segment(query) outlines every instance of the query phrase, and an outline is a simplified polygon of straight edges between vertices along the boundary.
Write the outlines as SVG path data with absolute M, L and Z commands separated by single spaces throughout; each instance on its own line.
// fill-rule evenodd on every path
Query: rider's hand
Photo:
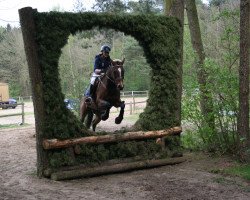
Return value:
M 100 75 L 102 70 L 100 69 L 95 69 L 95 73 L 99 75 Z

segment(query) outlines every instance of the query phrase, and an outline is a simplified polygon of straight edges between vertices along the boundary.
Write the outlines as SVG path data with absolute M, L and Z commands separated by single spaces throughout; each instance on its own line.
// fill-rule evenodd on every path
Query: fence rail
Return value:
M 148 90 L 143 90 L 145 91 L 121 91 L 121 96 L 124 97 L 142 96 L 144 96 L 148 97 Z M 32 101 L 32 96 L 18 96 L 13 98 L 15 99 L 19 102 L 28 101 Z
M 14 105 L 21 105 L 22 106 L 21 113 L 17 113 L 5 115 L 0 115 L 0 118 L 7 117 L 20 116 L 21 114 L 22 118 L 22 124 L 26 123 L 25 122 L 24 114 L 25 116 L 24 109 L 24 103 L 18 103 Z M 9 104 L 5 105 L 0 105 L 0 108 L 6 108 L 13 107 L 13 105 L 11 104 L 7 105 Z

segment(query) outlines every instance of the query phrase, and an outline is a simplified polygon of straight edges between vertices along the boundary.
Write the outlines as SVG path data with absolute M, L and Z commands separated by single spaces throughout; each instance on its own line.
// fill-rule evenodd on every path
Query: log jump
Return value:
M 129 132 L 122 134 L 110 134 L 99 136 L 92 136 L 77 138 L 64 140 L 52 139 L 44 139 L 43 142 L 43 148 L 47 150 L 52 149 L 66 148 L 69 147 L 74 146 L 78 144 L 97 144 L 108 143 L 125 141 L 134 140 L 148 139 L 161 138 L 167 136 L 180 134 L 182 132 L 182 128 L 180 127 L 175 127 L 167 129 L 155 131 L 151 131 L 143 132 L 145 131 L 133 132 Z
M 71 179 L 89 177 L 100 175 L 110 174 L 129 171 L 142 169 L 146 169 L 163 166 L 168 165 L 172 165 L 179 164 L 186 161 L 186 159 L 182 157 L 177 157 L 179 158 L 170 158 L 158 160 L 150 160 L 140 161 L 127 163 L 113 164 L 115 165 L 105 166 L 93 167 L 83 168 L 79 167 L 78 169 L 68 170 L 58 170 L 57 172 L 53 172 L 51 175 L 51 179 L 57 181 Z

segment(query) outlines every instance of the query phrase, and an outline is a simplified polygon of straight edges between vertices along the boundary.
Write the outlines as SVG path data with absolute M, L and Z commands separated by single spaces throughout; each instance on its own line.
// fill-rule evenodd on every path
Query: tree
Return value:
M 24 51 L 23 41 L 22 37 L 21 30 L 17 28 L 13 28 L 8 30 L 6 28 L 6 30 L 3 34 L 3 38 L 1 42 L 0 43 L 0 56 L 1 60 L 0 67 L 0 80 L 5 81 L 10 84 L 10 90 L 11 96 L 16 96 L 23 95 L 25 96 L 30 95 L 30 85 L 29 80 L 27 63 Z M 15 91 L 11 90 L 15 87 Z
M 155 0 L 139 0 L 138 2 L 136 1 L 129 1 L 128 4 L 128 8 L 131 12 L 136 13 L 145 13 L 150 14 L 155 13 L 159 13 L 160 9 L 158 5 L 162 4 L 161 3 Z
M 193 48 L 195 52 L 196 56 L 196 64 L 195 62 L 196 67 L 197 79 L 198 79 L 200 95 L 200 102 L 201 112 L 204 119 L 204 125 L 203 123 L 204 128 L 209 128 L 210 131 L 215 132 L 215 120 L 213 112 L 213 106 L 211 92 L 208 88 L 208 75 L 206 70 L 205 69 L 204 64 L 205 58 L 205 54 L 202 41 L 197 11 L 195 0 L 186 0 L 186 7 L 189 26 Z
M 102 12 L 111 12 L 118 13 L 125 12 L 127 8 L 126 3 L 125 3 L 121 0 L 96 0 L 96 4 L 92 7 L 97 11 Z
M 181 105 L 182 87 L 182 81 L 183 63 L 183 46 L 184 20 L 184 1 L 182 0 L 165 0 L 165 15 L 177 17 L 180 21 L 181 25 L 181 37 L 180 44 L 181 42 L 180 51 L 181 51 L 180 55 L 180 59 L 179 63 L 178 68 L 179 79 L 177 80 L 178 82 L 178 97 L 177 102 L 179 102 L 178 109 L 177 109 L 175 114 L 177 119 L 181 122 Z
M 73 7 L 74 7 L 73 10 L 73 11 L 78 12 L 84 12 L 86 9 L 84 6 L 83 2 L 80 0 L 75 0 Z
M 239 79 L 239 111 L 238 116 L 237 127 L 238 133 L 240 137 L 239 142 L 239 154 L 241 159 L 246 160 L 250 160 L 249 154 L 247 155 L 249 148 L 250 143 L 249 130 L 249 57 L 250 23 L 249 24 L 250 18 L 250 4 L 249 0 L 241 0 L 240 5 L 240 56 Z

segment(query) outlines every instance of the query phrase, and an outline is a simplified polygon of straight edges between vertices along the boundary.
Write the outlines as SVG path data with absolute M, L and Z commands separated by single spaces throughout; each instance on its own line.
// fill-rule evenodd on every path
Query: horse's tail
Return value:
M 94 115 L 92 110 L 90 109 L 89 109 L 87 114 L 87 118 L 85 122 L 85 126 L 89 129 L 91 125 L 93 119 L 93 115 Z

